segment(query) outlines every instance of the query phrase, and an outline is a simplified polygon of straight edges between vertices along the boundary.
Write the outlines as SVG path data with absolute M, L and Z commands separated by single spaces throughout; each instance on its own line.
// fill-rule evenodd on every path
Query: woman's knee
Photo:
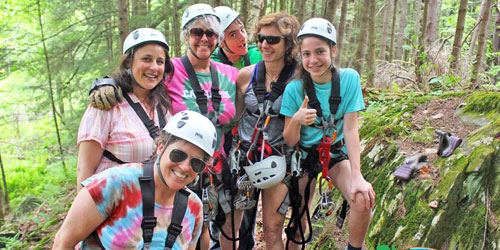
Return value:
M 351 209 L 356 212 L 359 213 L 363 214 L 367 214 L 371 213 L 371 209 L 369 208 L 367 208 L 366 203 L 369 202 L 361 193 L 357 193 L 355 197 L 355 201 L 352 201 L 350 205 Z

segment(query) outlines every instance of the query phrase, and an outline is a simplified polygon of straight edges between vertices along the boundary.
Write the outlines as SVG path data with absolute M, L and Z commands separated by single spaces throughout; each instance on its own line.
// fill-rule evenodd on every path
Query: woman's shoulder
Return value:
M 210 60 L 213 65 L 222 73 L 229 72 L 233 74 L 238 74 L 239 70 L 236 68 L 230 65 L 225 64 L 220 62 L 215 62 L 217 61 Z
M 350 78 L 360 78 L 359 74 L 355 69 L 349 68 L 340 68 L 339 70 L 341 78 L 345 78 L 343 77 Z
M 296 89 L 300 88 L 301 90 L 302 86 L 302 80 L 300 79 L 293 79 L 287 84 L 286 89 Z

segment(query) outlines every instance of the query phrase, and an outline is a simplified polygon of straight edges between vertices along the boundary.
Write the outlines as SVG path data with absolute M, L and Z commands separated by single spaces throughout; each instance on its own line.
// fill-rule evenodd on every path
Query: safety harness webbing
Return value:
M 196 102 L 200 110 L 200 113 L 208 118 L 208 99 L 206 95 L 204 90 L 202 90 L 199 82 L 193 67 L 187 56 L 181 57 L 181 61 L 186 70 L 187 74 L 196 97 Z M 221 96 L 219 92 L 219 81 L 217 72 L 213 64 L 210 62 L 210 71 L 212 80 L 211 95 L 213 109 L 216 113 L 215 120 L 219 111 L 221 100 Z
M 228 58 L 226 54 L 224 52 L 222 48 L 219 48 L 218 55 L 220 59 L 223 64 L 230 65 L 232 66 L 233 64 Z M 242 66 L 247 66 L 251 65 L 248 53 L 243 56 L 244 58 L 244 65 Z
M 153 120 L 150 119 L 150 118 L 144 110 L 141 104 L 133 102 L 126 92 L 123 96 L 124 98 L 130 105 L 141 120 L 150 134 L 151 138 L 155 139 L 161 129 L 166 125 L 166 120 L 159 102 L 156 107 L 158 115 L 158 119 L 160 127 L 156 126 Z M 119 164 L 123 164 L 128 163 L 121 160 L 109 151 L 105 149 L 103 152 L 103 156 L 114 162 Z M 114 81 L 114 79 L 110 78 L 103 78 L 106 79 L 110 79 Z
M 150 249 L 155 227 L 157 224 L 157 219 L 154 215 L 155 189 L 154 179 L 153 162 L 143 162 L 143 175 L 139 177 L 139 184 L 140 184 L 143 207 L 143 220 L 142 218 L 141 228 L 143 232 L 144 250 Z M 165 242 L 165 249 L 170 250 L 173 246 L 178 236 L 182 231 L 182 223 L 187 207 L 190 193 L 184 189 L 180 189 L 175 195 L 171 222 L 167 230 L 167 236 Z M 92 236 L 99 246 L 103 249 L 105 249 L 101 242 L 96 229 L 92 234 Z

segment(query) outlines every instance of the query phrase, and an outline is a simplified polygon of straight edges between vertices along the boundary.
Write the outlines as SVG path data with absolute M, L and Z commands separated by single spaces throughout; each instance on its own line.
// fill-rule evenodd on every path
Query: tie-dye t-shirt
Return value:
M 172 62 L 175 68 L 173 77 L 170 81 L 166 82 L 166 88 L 172 102 L 173 115 L 181 111 L 189 110 L 201 112 L 196 102 L 196 96 L 194 92 L 185 68 L 179 58 L 172 58 Z M 224 125 L 231 122 L 235 114 L 236 79 L 239 71 L 234 67 L 210 60 L 217 72 L 219 83 L 220 94 L 222 99 L 220 105 L 218 117 L 220 125 Z M 201 88 L 205 93 L 208 98 L 208 105 L 209 119 L 213 113 L 213 109 L 211 97 L 211 92 L 212 82 L 210 73 L 203 73 L 195 72 Z M 225 155 L 221 146 L 223 143 L 223 127 L 217 126 L 218 142 L 216 150 L 223 155 Z
M 85 180 L 82 184 L 89 192 L 95 203 L 100 214 L 106 219 L 96 230 L 103 245 L 106 249 L 143 249 L 143 243 L 141 223 L 143 216 L 143 210 L 142 197 L 138 178 L 143 172 L 141 163 L 130 163 L 106 170 Z M 187 249 L 191 244 L 196 244 L 199 238 L 203 222 L 202 209 L 202 204 L 197 195 L 186 189 L 190 192 L 188 204 L 182 224 L 183 228 L 181 233 L 177 237 L 172 249 Z M 157 219 L 157 224 L 155 228 L 151 246 L 151 249 L 163 249 L 167 233 L 167 229 L 170 224 L 173 210 L 173 206 L 165 206 L 155 203 L 154 215 Z M 91 235 L 89 237 L 77 245 L 77 249 L 100 249 Z

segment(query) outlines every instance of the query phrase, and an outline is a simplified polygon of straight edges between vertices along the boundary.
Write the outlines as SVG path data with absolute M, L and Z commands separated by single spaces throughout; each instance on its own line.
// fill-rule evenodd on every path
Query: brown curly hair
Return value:
M 276 13 L 272 13 L 265 16 L 260 19 L 254 32 L 255 34 L 259 33 L 262 27 L 267 26 L 273 26 L 280 31 L 280 32 L 285 38 L 285 63 L 289 64 L 295 61 L 298 52 L 297 47 L 297 35 L 300 28 L 300 24 L 295 16 L 289 14 L 284 12 L 280 12 Z

